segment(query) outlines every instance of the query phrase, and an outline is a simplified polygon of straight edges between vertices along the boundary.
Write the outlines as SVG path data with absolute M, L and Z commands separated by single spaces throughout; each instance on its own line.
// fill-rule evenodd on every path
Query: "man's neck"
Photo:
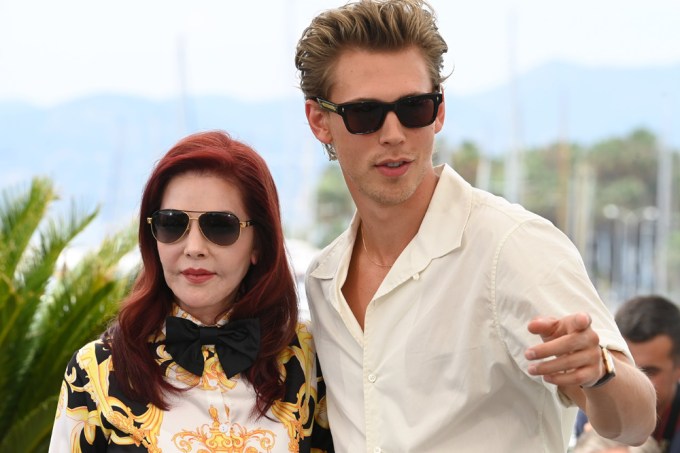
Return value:
M 411 197 L 398 205 L 390 206 L 378 205 L 374 203 L 357 203 L 357 209 L 363 225 L 363 230 L 366 235 L 365 240 L 370 241 L 373 246 L 380 250 L 396 250 L 400 253 L 417 233 L 424 218 L 435 190 L 439 177 L 433 173 L 431 177 L 427 177 Z

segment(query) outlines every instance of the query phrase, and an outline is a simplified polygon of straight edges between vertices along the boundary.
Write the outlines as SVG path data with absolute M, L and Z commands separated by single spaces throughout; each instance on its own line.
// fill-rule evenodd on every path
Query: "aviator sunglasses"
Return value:
M 157 241 L 167 244 L 172 244 L 182 239 L 189 230 L 191 220 L 197 220 L 200 231 L 207 240 L 219 246 L 228 246 L 234 244 L 240 236 L 241 229 L 253 225 L 253 220 L 242 221 L 234 214 L 230 212 L 220 212 L 212 211 L 200 213 L 197 217 L 191 217 L 189 213 L 195 214 L 199 211 L 186 211 L 171 209 L 164 209 L 154 212 L 146 221 L 151 227 L 152 234 Z
M 427 126 L 433 123 L 443 98 L 440 92 L 403 97 L 392 103 L 373 101 L 352 102 L 340 104 L 336 104 L 317 96 L 316 100 L 323 109 L 339 114 L 342 118 L 347 129 L 351 134 L 367 134 L 375 132 L 381 128 L 388 112 L 394 111 L 401 124 L 408 128 L 419 128 Z

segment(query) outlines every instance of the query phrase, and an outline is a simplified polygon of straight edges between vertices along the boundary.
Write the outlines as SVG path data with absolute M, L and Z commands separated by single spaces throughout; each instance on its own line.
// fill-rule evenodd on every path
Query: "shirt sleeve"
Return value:
M 297 415 L 302 423 L 303 437 L 300 444 L 299 452 L 308 451 L 315 453 L 330 453 L 334 451 L 326 410 L 326 391 L 319 362 L 317 357 L 309 322 L 298 323 L 297 334 L 293 347 L 296 359 L 288 362 L 287 369 L 287 383 L 290 388 L 295 389 L 285 400 L 292 401 L 298 400 L 301 394 L 307 395 L 302 398 L 305 402 Z
M 601 345 L 623 352 L 632 361 L 632 357 L 624 340 L 617 327 L 612 314 L 600 298 L 589 277 L 579 252 L 567 236 L 545 219 L 536 219 L 519 224 L 499 246 L 496 276 L 496 304 L 501 335 L 509 351 L 518 365 L 529 377 L 527 370 L 529 364 L 524 355 L 526 348 L 541 343 L 540 337 L 528 332 L 527 323 L 537 315 L 559 318 L 579 312 L 588 313 L 592 319 L 592 326 L 599 337 Z
M 63 453 L 80 452 L 85 453 L 106 452 L 108 441 L 102 426 L 98 406 L 86 389 L 91 377 L 81 368 L 78 358 L 79 354 L 86 353 L 88 345 L 73 355 L 66 368 L 61 388 L 49 449 L 49 453 Z
M 326 396 L 326 390 L 319 362 L 317 357 L 316 361 L 317 399 L 315 407 L 314 422 L 311 445 L 313 451 L 330 453 L 334 452 L 334 448 L 330 429 L 327 415 Z

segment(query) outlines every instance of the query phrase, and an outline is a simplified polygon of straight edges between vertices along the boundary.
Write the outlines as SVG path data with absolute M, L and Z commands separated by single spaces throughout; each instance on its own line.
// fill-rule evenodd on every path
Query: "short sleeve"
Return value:
M 94 343 L 90 343 L 78 351 L 73 355 L 66 368 L 62 384 L 49 447 L 49 453 L 70 453 L 78 450 L 83 453 L 106 452 L 108 441 L 101 424 L 101 418 L 98 406 L 87 389 L 92 377 L 80 366 L 83 360 L 96 360 L 97 356 Z

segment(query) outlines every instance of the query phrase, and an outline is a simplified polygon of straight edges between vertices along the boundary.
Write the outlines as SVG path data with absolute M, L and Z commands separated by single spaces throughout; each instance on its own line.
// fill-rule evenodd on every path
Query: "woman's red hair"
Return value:
M 174 296 L 164 280 L 156 242 L 145 219 L 159 209 L 165 188 L 171 179 L 181 174 L 192 172 L 221 176 L 238 187 L 250 219 L 254 220 L 255 242 L 260 251 L 257 265 L 250 268 L 243 281 L 239 292 L 240 296 L 230 311 L 230 319 L 259 318 L 262 337 L 257 361 L 242 375 L 253 385 L 257 395 L 256 410 L 263 417 L 275 400 L 283 397 L 284 387 L 277 360 L 279 353 L 288 346 L 295 334 L 298 312 L 296 287 L 285 250 L 278 196 L 274 181 L 263 158 L 251 148 L 220 131 L 211 131 L 188 136 L 180 141 L 157 163 L 146 185 L 141 202 L 139 220 L 139 244 L 142 261 L 142 268 L 130 294 L 124 302 L 115 321 L 103 336 L 111 346 L 116 381 L 127 396 L 144 404 L 150 403 L 165 410 L 169 408 L 166 398 L 167 393 L 179 391 L 165 380 L 149 346 L 149 339 L 159 332 L 171 310 Z

